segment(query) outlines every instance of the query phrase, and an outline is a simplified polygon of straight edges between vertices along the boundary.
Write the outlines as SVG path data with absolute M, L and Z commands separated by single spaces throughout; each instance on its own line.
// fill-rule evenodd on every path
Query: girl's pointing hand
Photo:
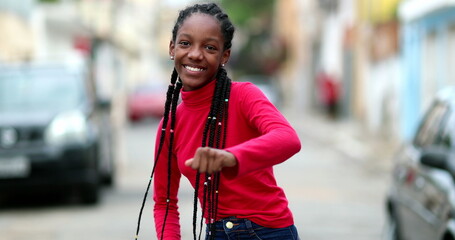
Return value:
M 206 173 L 211 174 L 221 171 L 223 167 L 232 167 L 237 165 L 237 161 L 234 155 L 229 152 L 224 150 L 207 147 L 199 147 L 196 151 L 194 157 L 186 161 L 185 164 L 187 166 L 202 173 Z

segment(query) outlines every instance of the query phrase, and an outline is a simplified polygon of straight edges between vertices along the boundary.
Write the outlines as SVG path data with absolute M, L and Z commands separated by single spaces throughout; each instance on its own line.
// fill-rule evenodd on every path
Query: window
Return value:
M 436 102 L 430 109 L 427 113 L 417 133 L 415 138 L 414 143 L 417 147 L 426 147 L 432 145 L 439 145 L 442 141 L 442 135 L 445 130 L 445 124 L 449 115 L 449 108 L 447 105 L 440 102 Z
M 447 80 L 446 85 L 451 85 L 455 84 L 455 68 L 453 67 L 455 64 L 455 24 L 449 28 L 448 47 L 447 52 L 446 50 L 447 62 L 445 63 L 447 68 Z
M 438 76 L 439 66 L 438 46 L 439 40 L 438 35 L 436 31 L 430 31 L 424 38 L 422 58 L 422 66 L 424 66 L 422 69 L 421 95 L 422 103 L 422 109 L 427 109 L 430 105 L 434 96 L 438 89 Z
M 66 69 L 54 68 L 56 69 L 36 68 L 32 67 L 28 68 L 23 67 L 19 69 L 3 69 L 0 72 L 0 112 L 50 111 L 62 110 L 79 106 L 86 97 L 83 87 L 83 80 L 81 75 L 67 71 Z
M 447 148 L 455 149 L 455 112 L 451 110 L 449 114 L 451 115 L 447 118 L 447 124 L 445 124 L 445 126 L 442 130 L 441 143 L 439 144 Z

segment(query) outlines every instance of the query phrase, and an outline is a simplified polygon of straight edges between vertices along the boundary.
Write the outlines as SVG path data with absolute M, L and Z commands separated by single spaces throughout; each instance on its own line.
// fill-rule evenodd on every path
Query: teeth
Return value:
M 191 71 L 203 71 L 203 69 L 199 68 L 192 67 L 188 66 L 185 66 L 185 68 Z

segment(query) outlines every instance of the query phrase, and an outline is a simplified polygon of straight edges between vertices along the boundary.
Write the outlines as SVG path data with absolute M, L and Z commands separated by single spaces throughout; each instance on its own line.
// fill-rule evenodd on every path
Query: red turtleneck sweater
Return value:
M 277 186 L 272 167 L 288 159 L 300 150 L 300 141 L 295 131 L 283 116 L 256 86 L 250 83 L 238 82 L 233 82 L 229 101 L 227 138 L 225 150 L 233 153 L 238 161 L 237 167 L 223 169 L 220 182 L 218 212 L 217 219 L 233 216 L 240 218 L 246 218 L 260 225 L 271 228 L 280 228 L 289 226 L 293 224 L 293 217 L 283 190 Z M 196 171 L 184 165 L 185 161 L 193 157 L 197 148 L 201 146 L 203 129 L 207 118 L 215 86 L 214 80 L 202 88 L 194 91 L 181 91 L 182 102 L 177 109 L 173 158 L 172 165 L 170 196 L 170 207 L 165 228 L 164 239 L 180 239 L 180 233 L 179 214 L 177 206 L 177 195 L 181 174 L 185 175 L 194 187 Z M 167 173 L 168 137 L 157 162 L 154 179 L 154 193 L 153 198 L 155 202 L 154 213 L 156 230 L 159 240 L 165 214 L 167 190 Z M 161 124 L 157 131 L 156 150 L 161 132 Z M 199 198 L 201 199 L 203 187 L 200 187 Z M 185 223 L 189 228 L 192 223 Z

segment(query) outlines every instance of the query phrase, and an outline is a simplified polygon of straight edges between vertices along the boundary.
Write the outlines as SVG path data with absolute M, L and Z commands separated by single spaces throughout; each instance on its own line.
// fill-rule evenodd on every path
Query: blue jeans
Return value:
M 293 225 L 283 228 L 267 228 L 259 225 L 247 219 L 242 219 L 233 217 L 229 217 L 220 220 L 214 223 L 215 227 L 215 240 L 299 240 L 298 233 L 296 227 Z M 210 225 L 208 225 L 206 231 L 206 240 L 209 240 L 212 234 L 209 229 Z

